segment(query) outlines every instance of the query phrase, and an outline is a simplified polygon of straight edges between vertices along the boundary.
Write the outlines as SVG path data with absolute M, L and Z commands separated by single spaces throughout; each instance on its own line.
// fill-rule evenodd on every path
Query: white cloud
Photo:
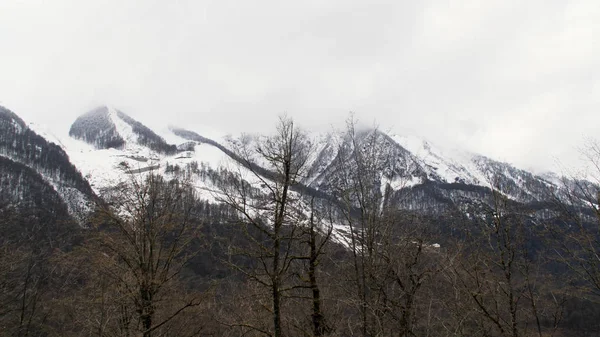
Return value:
M 343 123 L 348 111 L 354 111 L 363 122 L 377 120 L 383 128 L 417 133 L 438 142 L 449 142 L 526 167 L 552 168 L 556 158 L 569 162 L 584 136 L 597 135 L 600 130 L 600 8 L 594 0 L 561 2 L 541 1 L 414 1 L 289 1 L 149 1 L 5 0 L 0 2 L 0 102 L 28 120 L 34 120 L 64 132 L 77 115 L 99 104 L 109 103 L 150 124 L 176 123 L 207 126 L 234 134 L 243 130 L 267 131 L 280 113 L 286 112 L 311 129 L 328 130 L 333 122 Z

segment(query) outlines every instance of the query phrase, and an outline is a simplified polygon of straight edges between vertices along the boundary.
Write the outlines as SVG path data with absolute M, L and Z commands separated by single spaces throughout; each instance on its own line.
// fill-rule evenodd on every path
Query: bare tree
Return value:
M 306 215 L 297 205 L 301 195 L 292 191 L 299 182 L 305 173 L 310 153 L 310 144 L 305 134 L 299 130 L 291 119 L 283 117 L 278 124 L 274 135 L 254 141 L 245 136 L 237 143 L 233 143 L 235 155 L 241 163 L 236 177 L 231 184 L 223 186 L 220 199 L 238 212 L 241 218 L 240 223 L 252 246 L 234 250 L 236 254 L 245 256 L 253 261 L 255 268 L 249 269 L 238 264 L 233 264 L 236 269 L 268 290 L 271 303 L 269 310 L 272 314 L 272 324 L 270 328 L 254 324 L 240 323 L 247 328 L 263 334 L 279 337 L 284 335 L 282 304 L 285 293 L 294 289 L 292 267 L 293 262 L 304 258 L 293 252 L 300 236 L 300 228 L 306 220 Z
M 293 291 L 285 294 L 285 298 L 292 299 L 289 306 L 295 319 L 293 325 L 300 335 L 323 336 L 333 334 L 334 328 L 326 317 L 325 300 L 322 294 L 323 274 L 321 264 L 326 256 L 333 232 L 333 208 L 330 203 L 322 200 L 317 201 L 313 196 L 309 205 L 299 202 L 309 212 L 308 217 L 299 228 L 298 243 L 295 248 L 295 257 L 298 262 L 293 267 L 291 272 L 297 275 L 295 282 L 288 288 Z M 306 324 L 305 318 L 310 316 L 310 328 L 305 328 Z
M 323 313 L 321 292 L 318 280 L 317 281 L 318 269 L 321 256 L 324 252 L 324 247 L 329 241 L 331 237 L 333 229 L 333 221 L 331 217 L 331 210 L 329 213 L 329 224 L 324 231 L 320 224 L 324 223 L 323 219 L 316 211 L 314 205 L 314 197 L 311 201 L 311 211 L 307 234 L 308 237 L 306 242 L 309 246 L 308 261 L 308 281 L 312 297 L 312 312 L 313 336 L 322 336 L 332 331 L 332 329 L 328 324 Z
M 591 292 L 595 297 L 600 296 L 600 155 L 600 143 L 590 140 L 583 153 L 589 165 L 587 174 L 562 179 L 563 184 L 556 193 L 555 200 L 559 210 L 561 221 L 554 226 L 549 226 L 550 231 L 553 235 L 556 255 L 560 261 L 576 274 L 578 279 L 585 282 L 585 292 Z
M 541 241 L 542 227 L 537 225 L 527 208 L 512 201 L 492 185 L 492 203 L 485 213 L 476 215 L 474 220 L 463 218 L 464 225 L 456 224 L 462 234 L 450 248 L 445 262 L 444 277 L 450 286 L 446 288 L 451 295 L 446 297 L 446 305 L 452 312 L 453 320 L 446 323 L 446 334 L 453 336 L 463 335 L 498 336 L 550 336 L 556 331 L 560 322 L 564 303 L 564 293 L 555 288 L 557 283 L 547 268 L 548 260 L 544 251 L 534 245 L 535 240 Z
M 109 304 L 114 318 L 113 325 L 121 335 L 127 336 L 139 332 L 145 337 L 150 337 L 185 311 L 200 304 L 199 298 L 194 297 L 183 299 L 172 296 L 173 285 L 177 283 L 177 278 L 185 264 L 193 254 L 190 250 L 190 244 L 199 226 L 199 220 L 195 211 L 197 201 L 194 191 L 185 182 L 173 181 L 165 181 L 162 177 L 152 174 L 144 176 L 132 176 L 131 180 L 122 183 L 109 190 L 104 196 L 107 203 L 99 204 L 93 221 L 97 229 L 95 238 L 89 240 L 87 247 L 91 251 L 98 276 L 101 312 L 105 313 Z M 110 298 L 106 288 L 110 284 Z
M 340 209 L 341 222 L 350 228 L 345 240 L 351 255 L 353 292 L 347 295 L 356 299 L 359 316 L 359 328 L 362 336 L 377 336 L 393 334 L 400 336 L 411 336 L 416 334 L 420 326 L 416 323 L 419 317 L 418 313 L 422 306 L 419 301 L 424 294 L 422 290 L 437 269 L 437 263 L 429 257 L 436 252 L 425 229 L 424 222 L 413 214 L 398 210 L 398 201 L 391 198 L 392 191 L 386 179 L 402 180 L 404 178 L 400 172 L 393 173 L 393 177 L 387 176 L 384 170 L 389 163 L 383 145 L 385 141 L 384 137 L 377 129 L 357 132 L 355 120 L 350 119 L 335 161 L 337 168 L 331 182 L 332 189 L 343 205 Z M 403 173 L 410 173 L 411 163 L 404 163 Z
M 0 331 L 6 335 L 17 336 L 35 336 L 39 335 L 54 323 L 47 318 L 52 314 L 52 309 L 49 304 L 49 300 L 57 289 L 53 289 L 53 267 L 51 260 L 55 250 L 59 250 L 67 245 L 72 232 L 76 232 L 77 228 L 68 219 L 53 216 L 54 209 L 41 210 L 34 208 L 21 209 L 3 204 L 0 208 Z

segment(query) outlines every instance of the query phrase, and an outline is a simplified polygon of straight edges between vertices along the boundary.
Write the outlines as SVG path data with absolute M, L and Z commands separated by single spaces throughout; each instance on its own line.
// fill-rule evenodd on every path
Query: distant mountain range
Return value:
M 105 188 L 110 187 L 132 174 L 151 171 L 173 178 L 186 176 L 192 180 L 204 199 L 217 203 L 218 187 L 224 173 L 236 166 L 239 160 L 227 139 L 210 139 L 191 130 L 174 127 L 162 130 L 152 130 L 123 112 L 110 107 L 102 106 L 82 115 L 73 122 L 68 135 L 55 136 L 34 123 L 28 124 L 8 109 L 0 107 L 0 202 L 6 204 L 33 204 L 55 208 L 80 217 L 91 209 L 95 199 Z M 332 134 L 316 135 L 313 139 L 314 152 L 310 160 L 308 174 L 296 188 L 315 196 L 333 198 L 333 183 L 337 178 L 336 161 L 340 160 L 340 150 L 367 145 L 371 150 L 371 160 L 378 172 L 376 184 L 399 207 L 422 212 L 437 213 L 453 208 L 469 213 L 474 206 L 491 203 L 491 187 L 500 190 L 513 202 L 529 206 L 541 216 L 548 211 L 547 204 L 554 195 L 560 195 L 562 183 L 557 174 L 541 176 L 489 158 L 457 149 L 445 149 L 420 138 L 393 134 L 373 129 L 357 131 L 354 143 L 342 135 Z M 268 179 L 270 173 L 257 162 L 257 170 Z

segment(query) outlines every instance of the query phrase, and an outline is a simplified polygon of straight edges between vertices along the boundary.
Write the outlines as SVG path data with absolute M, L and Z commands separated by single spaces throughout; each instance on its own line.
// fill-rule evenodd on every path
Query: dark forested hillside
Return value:
M 48 141 L 26 126 L 24 121 L 7 109 L 0 107 L 0 156 L 13 162 L 29 168 L 31 172 L 40 177 L 59 194 L 72 211 L 79 210 L 93 199 L 95 195 L 87 181 L 70 161 L 66 152 L 58 145 Z M 11 175 L 10 169 L 17 166 L 6 164 L 2 173 L 6 175 Z
M 9 206 L 19 209 L 25 209 L 40 210 L 48 214 L 54 214 L 58 217 L 67 218 L 69 214 L 67 207 L 61 197 L 55 190 L 41 175 L 31 168 L 27 166 L 2 156 L 0 156 L 0 205 Z
M 79 117 L 72 125 L 69 132 L 70 136 L 84 141 L 93 145 L 98 149 L 115 148 L 120 148 L 125 144 L 125 140 L 118 134 L 116 127 L 109 117 L 107 107 L 99 107 Z

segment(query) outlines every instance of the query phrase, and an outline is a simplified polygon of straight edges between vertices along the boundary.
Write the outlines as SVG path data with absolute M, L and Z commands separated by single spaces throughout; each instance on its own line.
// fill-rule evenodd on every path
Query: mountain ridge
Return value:
M 16 179 L 14 175 L 35 183 L 35 189 L 50 199 L 54 199 L 50 190 L 54 190 L 72 215 L 85 216 L 90 210 L 96 196 L 88 182 L 71 162 L 68 155 L 62 147 L 54 143 L 48 141 L 29 127 L 19 116 L 4 107 L 0 107 L 0 156 L 4 158 L 4 169 L 1 173 L 5 178 Z M 7 202 L 18 202 L 24 192 L 14 187 L 3 189 L 2 198 Z M 33 199 L 38 200 L 40 205 L 44 202 L 38 196 Z M 26 189 L 34 185 L 21 187 Z M 6 169 L 11 166 L 12 170 Z
M 335 133 L 321 134 L 311 138 L 313 152 L 309 164 L 307 174 L 297 186 L 297 190 L 322 197 L 335 195 L 331 183 L 337 180 L 338 161 L 343 160 L 343 153 L 358 147 L 370 149 L 370 161 L 379 173 L 376 184 L 379 191 L 404 208 L 432 212 L 439 212 L 462 203 L 482 202 L 492 189 L 500 190 L 510 199 L 523 204 L 543 202 L 561 188 L 556 180 L 551 181 L 533 173 L 484 156 L 457 149 L 450 150 L 444 149 L 420 137 L 400 135 L 375 129 L 364 128 L 357 132 L 354 139 Z M 204 193 L 206 200 L 217 203 L 220 175 L 239 163 L 267 178 L 273 178 L 274 173 L 270 172 L 259 163 L 246 163 L 235 152 L 235 144 L 230 138 L 210 139 L 188 129 L 171 126 L 167 129 L 156 132 L 118 109 L 102 106 L 80 115 L 72 124 L 67 138 L 55 137 L 56 146 L 89 184 L 92 193 L 98 194 L 134 173 L 153 172 L 174 178 L 183 177 L 192 178 L 197 188 L 208 193 Z M 11 111 L 2 127 L 5 135 L 15 135 L 20 130 L 29 130 L 30 126 Z M 252 142 L 260 141 L 261 135 L 245 139 Z

